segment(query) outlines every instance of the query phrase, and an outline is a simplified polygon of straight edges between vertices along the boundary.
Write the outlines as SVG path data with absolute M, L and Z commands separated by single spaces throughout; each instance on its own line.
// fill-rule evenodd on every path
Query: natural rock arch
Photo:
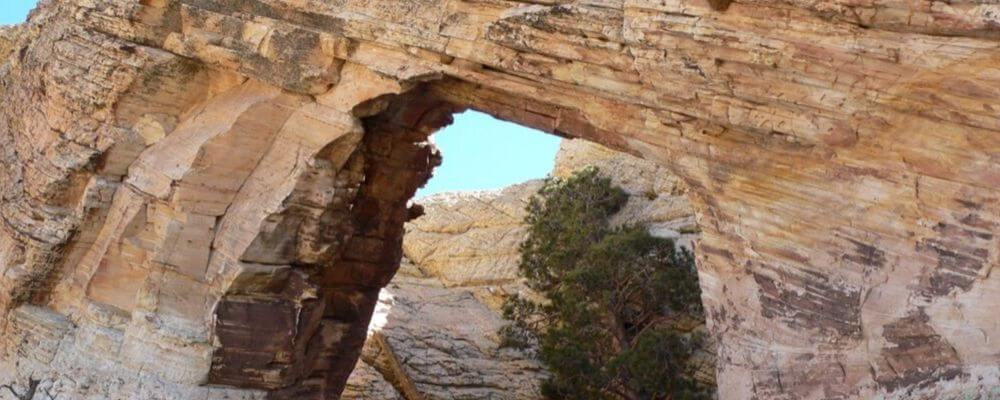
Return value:
M 0 65 L 3 225 L 0 236 L 0 313 L 4 318 L 5 379 L 47 378 L 69 392 L 97 396 L 204 398 L 312 398 L 337 395 L 358 354 L 376 296 L 396 268 L 403 221 L 420 211 L 406 204 L 436 161 L 424 139 L 458 109 L 473 108 L 544 131 L 591 140 L 668 165 L 689 185 L 702 229 L 698 260 L 710 328 L 718 343 L 721 398 L 801 398 L 949 396 L 988 392 L 1000 386 L 999 322 L 991 316 L 1000 302 L 1000 278 L 991 273 L 1000 252 L 1000 136 L 996 5 L 972 3 L 735 2 L 720 12 L 699 1 L 561 1 L 545 2 L 451 0 L 365 1 L 100 0 L 44 2 L 28 24 L 0 34 Z

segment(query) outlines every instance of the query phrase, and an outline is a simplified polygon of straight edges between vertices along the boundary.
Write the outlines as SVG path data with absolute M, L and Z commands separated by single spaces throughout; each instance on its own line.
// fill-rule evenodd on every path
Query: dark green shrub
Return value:
M 543 386 L 543 394 L 550 399 L 698 399 L 711 397 L 710 388 L 701 387 L 686 374 L 691 356 L 703 339 L 697 335 L 677 333 L 675 322 L 685 319 L 704 319 L 693 256 L 687 250 L 678 250 L 672 240 L 654 237 L 642 226 L 612 227 L 609 221 L 628 202 L 628 195 L 593 168 L 588 168 L 567 179 L 550 179 L 528 204 L 529 235 L 521 247 L 520 271 L 527 279 L 528 286 L 545 298 L 536 302 L 519 296 L 509 297 L 504 308 L 504 315 L 513 322 L 501 329 L 502 345 L 523 348 L 538 345 L 540 357 L 553 375 Z

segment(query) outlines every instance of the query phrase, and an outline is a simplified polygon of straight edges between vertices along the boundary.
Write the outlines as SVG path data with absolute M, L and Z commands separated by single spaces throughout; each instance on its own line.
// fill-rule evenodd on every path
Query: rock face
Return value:
M 546 372 L 531 354 L 511 349 L 500 349 L 497 332 L 504 324 L 500 309 L 505 295 L 527 290 L 518 274 L 519 244 L 526 238 L 525 209 L 529 199 L 541 187 L 542 181 L 532 181 L 495 191 L 442 194 L 420 199 L 426 214 L 406 225 L 403 267 L 382 294 L 361 360 L 348 382 L 345 399 L 383 399 L 383 386 L 373 385 L 373 369 L 405 399 L 540 399 L 539 386 Z M 562 143 L 552 175 L 565 177 L 586 166 L 597 166 L 633 196 L 615 223 L 647 223 L 655 233 L 677 238 L 689 245 L 697 236 L 693 209 L 684 194 L 683 183 L 655 164 L 584 141 L 567 140 Z M 714 361 L 706 348 L 705 370 L 699 372 L 707 381 L 714 381 Z M 653 198 L 646 193 L 660 193 Z
M 538 386 L 544 375 L 544 368 L 529 355 L 520 351 L 498 348 L 497 332 L 504 323 L 497 310 L 489 308 L 489 300 L 479 297 L 497 288 L 484 286 L 462 287 L 445 287 L 435 278 L 421 275 L 419 270 L 412 266 L 410 271 L 404 266 L 393 282 L 383 292 L 370 337 L 355 371 L 364 370 L 361 364 L 373 367 L 405 399 L 539 399 Z M 379 398 L 373 392 L 346 392 L 344 398 L 365 399 Z M 349 387 L 360 378 L 353 375 L 348 381 Z
M 370 390 L 362 383 L 370 380 L 368 371 L 375 370 L 379 378 L 397 390 L 394 394 L 403 399 L 537 399 L 539 384 L 545 375 L 543 367 L 530 354 L 510 349 L 500 349 L 497 333 L 504 323 L 499 310 L 504 294 L 522 290 L 517 270 L 518 245 L 525 235 L 523 220 L 526 201 L 541 185 L 536 181 L 510 187 L 501 191 L 444 194 L 422 199 L 426 214 L 406 225 L 403 265 L 390 285 L 383 290 L 362 356 L 344 394 L 345 399 L 381 399 L 377 390 Z
M 1000 319 L 1000 274 L 993 273 L 1000 256 L 1000 91 L 999 6 L 979 0 L 939 2 L 833 0 L 829 1 L 583 0 L 522 1 L 508 0 L 43 0 L 26 25 L 0 33 L 0 306 L 0 379 L 21 389 L 38 379 L 53 393 L 79 398 L 318 398 L 339 396 L 359 357 L 380 290 L 398 270 L 405 221 L 421 213 L 406 203 L 439 159 L 425 139 L 458 111 L 473 108 L 541 130 L 600 143 L 660 164 L 685 182 L 701 233 L 697 253 L 709 329 L 718 343 L 720 398 L 938 398 L 1000 396 Z
M 404 255 L 428 274 L 438 278 L 447 286 L 485 285 L 515 281 L 518 277 L 519 245 L 526 235 L 524 223 L 526 202 L 541 187 L 542 181 L 530 181 L 498 191 L 441 194 L 419 200 L 426 212 L 423 216 L 407 224 L 403 245 Z

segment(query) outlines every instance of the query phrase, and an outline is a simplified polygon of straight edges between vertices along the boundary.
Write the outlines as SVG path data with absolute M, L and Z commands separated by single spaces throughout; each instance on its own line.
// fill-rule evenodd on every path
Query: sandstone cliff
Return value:
M 425 208 L 425 215 L 407 224 L 403 245 L 406 261 L 394 280 L 383 292 L 362 358 L 349 381 L 345 399 L 381 399 L 386 386 L 397 388 L 397 397 L 410 399 L 538 399 L 539 382 L 545 377 L 544 368 L 527 352 L 498 348 L 497 330 L 504 324 L 499 309 L 505 295 L 526 290 L 518 275 L 519 245 L 526 235 L 524 220 L 527 201 L 541 186 L 541 181 L 532 181 L 495 191 L 441 194 L 418 200 Z M 630 202 L 619 215 L 617 223 L 645 223 L 657 234 L 675 238 L 689 247 L 697 236 L 693 209 L 685 197 L 683 184 L 666 170 L 652 163 L 587 142 L 566 140 L 559 151 L 553 176 L 568 176 L 574 171 L 589 165 L 598 167 L 632 195 Z M 699 372 L 702 379 L 714 382 L 714 362 L 708 352 L 702 355 L 705 368 Z
M 0 46 L 0 303 L 0 378 L 22 389 L 37 378 L 90 398 L 187 399 L 262 398 L 320 399 L 339 396 L 360 355 L 379 292 L 394 276 L 402 256 L 403 223 L 420 213 L 406 204 L 439 160 L 425 140 L 456 112 L 473 109 L 548 132 L 599 143 L 662 165 L 684 181 L 701 231 L 696 253 L 709 330 L 717 342 L 721 399 L 932 398 L 996 397 L 1000 388 L 1000 273 L 1000 93 L 998 86 L 1000 7 L 992 1 L 808 0 L 512 0 L 43 0 L 26 24 Z

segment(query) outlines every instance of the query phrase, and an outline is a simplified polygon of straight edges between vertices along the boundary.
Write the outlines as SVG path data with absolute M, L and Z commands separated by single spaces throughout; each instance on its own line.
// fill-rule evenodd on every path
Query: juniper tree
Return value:
M 504 306 L 504 315 L 513 322 L 500 330 L 505 346 L 520 347 L 538 346 L 539 356 L 552 374 L 543 385 L 543 394 L 550 399 L 692 399 L 711 398 L 709 389 L 700 386 L 686 373 L 693 353 L 703 339 L 699 335 L 677 333 L 677 321 L 703 318 L 694 259 L 690 252 L 677 248 L 672 240 L 651 236 L 643 225 L 613 226 L 609 220 L 627 204 L 629 195 L 594 168 L 587 168 L 566 179 L 549 179 L 527 205 L 528 238 L 521 245 L 520 271 L 539 299 L 516 296 L 509 297 Z

